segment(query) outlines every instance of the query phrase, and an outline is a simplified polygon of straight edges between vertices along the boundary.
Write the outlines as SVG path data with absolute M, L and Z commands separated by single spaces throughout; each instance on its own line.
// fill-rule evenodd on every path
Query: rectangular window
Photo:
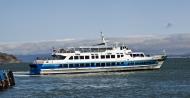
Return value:
M 96 67 L 100 67 L 100 63 L 96 63 Z
M 63 64 L 62 67 L 64 68 L 68 68 L 68 64 Z
M 69 60 L 73 60 L 73 56 L 72 55 L 69 59 Z
M 105 59 L 105 55 L 101 55 L 101 59 Z
M 117 55 L 117 58 L 120 58 L 120 55 Z
M 69 64 L 69 68 L 73 68 L 74 67 L 73 64 Z
M 81 66 L 79 67 L 85 67 L 83 63 L 79 65 Z
M 104 67 L 105 65 L 105 63 L 101 63 L 101 67 Z
M 110 56 L 111 55 L 106 55 L 106 59 L 107 57 L 109 60 Z
M 80 67 L 80 65 L 79 64 L 75 64 L 75 67 Z
M 95 59 L 95 56 L 91 56 L 92 59 Z
M 111 58 L 115 58 L 115 55 L 111 55 Z
M 80 59 L 84 59 L 84 56 L 80 56 Z
M 57 55 L 56 58 L 60 60 L 63 60 L 67 57 L 65 56 Z
M 133 53 L 133 57 L 136 57 L 138 55 L 134 54 Z
M 86 63 L 86 67 L 90 67 L 90 64 L 88 63 Z
M 95 64 L 93 63 L 91 63 L 91 67 L 95 67 Z
M 85 59 L 89 59 L 89 56 L 85 56 Z
M 110 66 L 110 63 L 106 63 L 106 66 Z
M 74 56 L 74 59 L 79 59 L 79 57 L 78 56 Z
M 139 55 L 141 54 L 136 54 L 137 57 L 141 56 Z
M 111 66 L 115 66 L 115 62 L 113 62 L 112 61 Z
M 120 62 L 117 62 L 117 65 L 120 65 Z
M 133 63 L 132 61 L 127 64 L 129 65 L 134 65 L 134 61 Z

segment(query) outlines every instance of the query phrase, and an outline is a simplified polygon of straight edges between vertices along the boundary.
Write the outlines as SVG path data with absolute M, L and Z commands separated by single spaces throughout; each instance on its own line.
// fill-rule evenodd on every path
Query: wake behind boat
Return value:
M 159 69 L 162 65 L 166 58 L 166 57 L 165 53 L 164 55 L 146 56 L 143 52 L 134 52 L 125 45 L 119 45 L 111 46 L 107 45 L 107 41 L 104 38 L 103 34 L 101 32 L 101 36 L 102 42 L 99 44 L 89 47 L 70 48 L 66 49 L 60 48 L 62 49 L 53 49 L 52 55 L 52 59 L 48 59 L 44 60 L 39 58 L 34 61 L 33 64 L 30 64 L 30 74 L 35 74 L 33 75 L 42 74 L 62 74 L 81 73 L 85 73 L 106 72 L 110 72 L 127 71 L 142 70 Z

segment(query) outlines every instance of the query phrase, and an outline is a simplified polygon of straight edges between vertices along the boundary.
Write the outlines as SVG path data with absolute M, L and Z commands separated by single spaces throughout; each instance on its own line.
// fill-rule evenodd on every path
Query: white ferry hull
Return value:
M 91 73 L 106 72 L 117 72 L 132 71 L 148 70 L 151 70 L 160 69 L 164 61 L 162 60 L 163 61 L 158 61 L 158 63 L 157 64 L 143 65 L 139 65 L 123 66 L 117 66 L 101 67 L 94 67 L 78 68 L 62 68 L 46 69 L 40 69 L 40 71 L 36 73 L 35 71 L 32 71 L 29 73 L 34 74 L 39 74 L 43 75 L 52 74 L 70 74 L 85 73 Z
M 70 69 L 42 69 L 40 73 L 40 74 L 44 75 L 51 74 L 70 74 L 85 73 L 91 73 L 106 72 L 117 72 L 132 71 L 136 71 L 145 70 L 149 70 L 160 69 L 161 65 L 137 65 L 139 66 L 135 66 L 119 67 L 111 67 L 95 68 L 80 68 L 76 69 L 78 68 Z

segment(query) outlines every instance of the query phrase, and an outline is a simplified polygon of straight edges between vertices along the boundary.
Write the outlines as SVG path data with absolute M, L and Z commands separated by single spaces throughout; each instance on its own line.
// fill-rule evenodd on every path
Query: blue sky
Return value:
M 139 35 L 165 35 L 181 33 L 190 33 L 190 12 L 190 0 L 0 0 L 0 42 L 25 42 L 47 40 L 53 40 L 70 38 L 79 39 L 96 39 L 101 31 L 108 37 L 123 37 Z

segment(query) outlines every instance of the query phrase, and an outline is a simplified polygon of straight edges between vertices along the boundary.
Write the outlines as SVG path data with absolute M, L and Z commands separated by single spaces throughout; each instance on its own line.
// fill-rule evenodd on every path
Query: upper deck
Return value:
M 109 52 L 109 53 L 116 52 L 121 52 L 122 50 L 122 53 L 124 49 L 125 50 L 132 51 L 130 50 L 125 46 L 116 47 L 106 46 L 100 46 L 102 47 L 96 46 L 92 46 L 94 47 L 86 47 L 72 48 L 65 48 L 67 49 L 61 48 L 56 50 L 54 49 L 52 54 L 54 55 L 63 54 L 68 54 L 75 53 L 75 54 L 79 53 L 77 54 L 84 53 L 82 54 L 87 53 L 101 53 L 106 52 L 104 53 Z

